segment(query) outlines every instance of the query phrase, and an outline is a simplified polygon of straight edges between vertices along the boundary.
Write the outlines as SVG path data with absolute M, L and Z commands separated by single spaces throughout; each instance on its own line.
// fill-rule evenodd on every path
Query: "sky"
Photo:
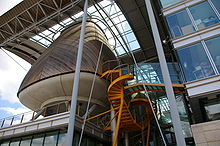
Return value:
M 18 98 L 16 94 L 20 85 L 28 70 L 30 69 L 31 65 L 22 59 L 15 55 L 7 51 L 6 50 L 7 54 L 0 47 L 0 119 L 10 116 L 19 114 L 30 110 L 28 109 L 20 103 Z M 17 4 L 23 0 L 0 0 L 0 16 L 7 11 L 12 8 Z M 22 67 L 17 64 L 13 59 L 15 59 Z M 11 57 L 7 56 L 8 53 Z M 22 68 L 24 66 L 25 70 Z

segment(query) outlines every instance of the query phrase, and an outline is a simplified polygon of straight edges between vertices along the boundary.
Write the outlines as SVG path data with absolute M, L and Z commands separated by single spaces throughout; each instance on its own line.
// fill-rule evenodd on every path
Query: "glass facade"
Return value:
M 206 44 L 213 59 L 218 70 L 219 73 L 220 71 L 220 52 L 219 48 L 220 44 L 220 35 L 219 37 L 213 38 L 205 41 Z
M 191 45 L 191 46 L 180 49 L 177 52 L 179 57 L 180 63 L 184 72 L 185 77 L 186 81 L 191 81 L 207 77 L 211 76 L 215 74 L 207 55 L 201 43 L 196 43 L 198 44 Z
M 220 98 L 215 98 L 217 99 L 206 100 L 206 102 L 204 104 L 204 109 L 205 107 L 207 121 L 220 120 Z
M 183 1 L 184 0 L 160 0 L 162 7 L 165 8 L 176 3 Z
M 219 20 L 208 2 L 207 1 L 202 3 L 201 3 L 190 8 L 189 9 L 194 19 L 195 23 L 195 24 L 199 30 L 200 29 L 210 26 L 211 25 L 213 25 L 219 23 Z
M 219 5 L 220 5 L 218 0 L 214 0 L 210 1 L 206 1 L 193 6 L 189 7 L 185 9 L 170 15 L 166 16 L 166 18 L 170 31 L 171 36 L 174 38 L 176 38 L 204 28 L 207 27 L 217 24 L 220 22 L 219 9 Z
M 0 141 L 0 146 L 39 146 L 66 146 L 66 136 L 67 130 L 56 130 L 54 131 L 49 132 L 38 134 L 37 134 L 30 136 L 26 136 L 18 138 L 11 139 L 3 141 Z M 98 140 L 95 138 L 89 137 L 91 136 L 84 135 L 81 145 L 84 146 L 103 146 L 104 144 L 107 146 L 108 146 L 108 143 L 102 142 Z M 79 141 L 79 133 L 77 132 L 75 132 L 74 141 L 74 146 L 77 146 Z
M 173 14 L 169 16 L 167 16 L 167 18 L 168 26 L 169 26 L 172 37 L 175 38 L 192 32 L 195 31 L 194 26 L 193 26 L 191 21 L 188 15 L 186 10 L 182 10 L 184 11 L 181 11 L 177 13 Z
M 142 77 L 144 81 L 144 82 L 149 83 L 164 83 L 163 77 L 162 76 L 162 72 L 159 63 L 138 63 L 138 65 L 140 69 L 141 77 L 139 74 L 137 70 L 137 69 L 132 66 L 131 65 L 130 70 L 134 75 L 135 80 L 129 81 L 128 85 L 129 84 L 132 84 L 142 82 Z M 173 84 L 179 84 L 183 83 L 183 80 L 181 72 L 179 67 L 177 63 L 172 62 L 168 62 L 168 68 L 170 73 L 170 77 Z M 127 74 L 127 68 L 123 68 L 123 74 Z
M 219 14 L 220 12 L 220 4 L 219 0 L 211 0 L 211 1 L 217 10 Z

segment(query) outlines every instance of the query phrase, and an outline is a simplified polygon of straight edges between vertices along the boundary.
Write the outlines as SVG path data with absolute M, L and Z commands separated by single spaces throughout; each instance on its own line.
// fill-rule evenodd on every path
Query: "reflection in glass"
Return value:
M 208 121 L 219 120 L 220 118 L 220 99 L 218 98 L 214 99 L 207 100 L 205 104 L 204 105 L 204 109 L 205 107 L 206 114 Z
M 178 2 L 183 1 L 184 0 L 160 0 L 162 7 L 164 8 L 174 4 Z
M 180 49 L 177 51 L 180 61 L 181 65 L 183 69 L 186 80 L 187 81 L 191 81 L 207 77 L 215 74 L 214 73 L 214 72 L 209 61 L 207 56 L 201 43 L 199 43 L 182 49 Z
M 167 125 L 166 130 L 169 131 L 173 131 L 172 126 L 171 127 L 172 123 L 170 112 L 170 106 L 168 102 L 168 97 L 167 99 L 166 93 L 162 92 L 161 93 L 157 92 L 156 94 L 150 96 L 158 98 L 156 100 L 157 109 L 158 109 L 157 113 L 159 121 L 162 124 Z M 187 137 L 191 137 L 192 135 L 189 122 L 188 119 L 188 117 L 184 103 L 184 99 L 183 101 L 184 95 L 182 94 L 175 94 L 177 106 L 181 122 L 181 124 L 184 136 Z M 166 135 L 168 136 L 167 138 L 172 135 Z
M 31 142 L 31 140 L 32 136 L 30 136 L 22 138 L 20 145 L 23 146 L 30 146 Z
M 45 142 L 44 140 L 44 145 L 49 146 L 56 146 L 57 141 L 58 131 L 54 132 L 50 132 L 46 133 Z
M 32 145 L 30 146 L 42 146 L 43 144 L 44 134 L 38 134 L 40 135 L 35 135 L 32 141 Z
M 218 11 L 220 14 L 220 4 L 219 0 L 211 0 L 215 7 Z
M 60 131 L 60 133 L 58 139 L 58 146 L 66 146 L 66 137 L 67 133 L 66 132 L 68 131 L 64 130 L 66 131 Z
M 175 38 L 192 32 L 195 31 L 195 30 L 187 13 L 186 10 L 182 10 L 184 11 L 181 11 L 177 13 L 170 15 L 166 17 L 168 24 L 169 28 L 173 38 Z
M 219 20 L 209 4 L 208 4 L 207 0 L 206 2 L 204 2 L 200 4 L 194 6 L 190 8 L 189 8 L 195 21 L 195 23 L 199 29 L 203 28 L 219 23 Z
M 219 72 L 220 72 L 220 53 L 219 49 L 220 43 L 220 37 L 215 37 L 217 38 L 210 39 L 206 41 L 205 42 L 210 52 L 212 57 Z
M 0 144 L 0 146 L 9 146 L 9 141 L 5 142 L 4 142 Z
M 142 81 L 142 77 L 144 80 L 144 82 L 151 83 L 164 83 L 163 77 L 162 76 L 162 72 L 159 63 L 138 63 L 138 65 L 140 68 L 140 72 L 142 75 L 140 76 L 137 71 L 135 67 L 134 69 L 134 73 L 135 77 L 137 83 Z M 182 77 L 180 73 L 180 69 L 177 63 L 173 62 L 171 63 L 169 62 L 167 63 L 170 74 L 170 77 L 173 84 L 178 84 L 183 82 L 183 81 Z M 129 84 L 132 84 L 134 82 L 129 82 Z M 133 70 L 132 68 L 129 70 Z
M 19 146 L 20 140 L 21 139 L 17 138 L 15 139 L 10 142 L 10 146 Z

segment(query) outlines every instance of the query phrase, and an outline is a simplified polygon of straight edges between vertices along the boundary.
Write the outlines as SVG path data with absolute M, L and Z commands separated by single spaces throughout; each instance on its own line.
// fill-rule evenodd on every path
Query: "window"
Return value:
M 9 146 L 9 142 L 7 141 L 8 142 L 4 142 L 0 144 L 2 146 Z
M 187 81 L 191 81 L 207 77 L 215 74 L 212 67 L 205 52 L 203 47 L 201 43 L 197 43 L 197 44 L 181 49 L 177 51 L 180 61 L 181 65 L 183 69 L 186 80 Z
M 44 145 L 47 146 L 56 146 L 57 141 L 58 131 L 54 132 L 51 132 L 47 133 L 45 138 Z
M 19 146 L 20 140 L 19 139 L 15 139 L 10 142 L 10 146 Z
M 30 146 L 31 142 L 31 140 L 32 136 L 30 136 L 22 138 L 20 145 L 21 146 Z
M 195 25 L 200 29 L 213 25 L 219 23 L 219 20 L 211 7 L 207 1 L 202 3 L 201 3 L 190 8 L 189 9 L 195 21 Z
M 219 120 L 220 118 L 220 98 L 216 97 L 218 98 L 211 99 L 205 98 L 200 100 L 202 108 L 204 110 L 203 117 L 204 115 L 204 120 L 207 121 Z
M 220 14 L 220 4 L 219 0 L 211 0 L 215 7 L 218 11 Z
M 210 52 L 212 57 L 219 72 L 220 72 L 220 47 L 219 49 L 220 43 L 220 35 L 219 37 L 213 38 L 206 41 L 205 42 Z
M 62 132 L 61 130 L 58 138 L 58 145 L 56 146 L 65 146 L 66 144 L 66 139 L 67 131 L 66 130 L 62 130 Z
M 181 1 L 183 0 L 160 0 L 161 4 L 163 8 L 167 7 Z
M 181 11 L 177 13 L 170 15 L 166 17 L 171 33 L 172 37 L 175 38 L 192 32 L 195 31 L 195 30 L 187 13 L 186 10 L 182 10 L 184 11 Z
M 44 134 L 37 134 L 39 135 L 35 135 L 32 141 L 32 145 L 30 146 L 42 146 L 43 144 Z

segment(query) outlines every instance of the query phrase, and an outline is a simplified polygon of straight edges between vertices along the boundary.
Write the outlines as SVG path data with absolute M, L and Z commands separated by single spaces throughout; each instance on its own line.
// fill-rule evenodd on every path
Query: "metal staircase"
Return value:
M 124 132 L 126 133 L 137 130 L 144 130 L 145 126 L 146 127 L 146 122 L 138 123 L 135 118 L 130 111 L 128 104 L 129 103 L 126 103 L 124 96 L 124 90 L 125 82 L 129 80 L 131 80 L 135 77 L 132 75 L 122 75 L 122 71 L 120 69 L 118 70 L 109 70 L 102 74 L 101 78 L 103 78 L 105 77 L 110 80 L 111 83 L 110 84 L 108 88 L 108 99 L 114 110 L 116 114 L 116 118 L 117 122 L 115 131 L 114 132 L 114 137 L 113 146 L 115 146 L 117 143 L 118 133 L 120 132 Z M 134 99 L 133 103 L 142 102 L 137 99 L 136 98 L 136 102 Z M 147 125 L 151 124 L 150 123 L 150 120 L 148 123 Z M 144 101 L 144 102 L 148 103 L 145 101 Z

